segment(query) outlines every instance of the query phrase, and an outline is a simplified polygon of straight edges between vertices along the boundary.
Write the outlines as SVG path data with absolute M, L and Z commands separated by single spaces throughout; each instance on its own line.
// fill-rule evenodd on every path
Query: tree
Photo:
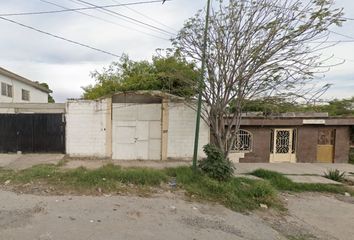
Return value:
M 330 86 L 326 85 L 318 89 L 313 88 L 315 73 L 323 73 L 329 66 L 318 51 L 327 46 L 325 42 L 328 35 L 328 28 L 333 25 L 342 25 L 342 9 L 333 9 L 333 2 L 329 0 L 312 0 L 305 4 L 298 0 L 248 0 L 242 1 L 230 0 L 224 3 L 222 0 L 218 0 L 218 4 L 215 4 L 210 17 L 210 26 L 208 30 L 207 69 L 202 91 L 204 103 L 203 117 L 210 124 L 212 133 L 216 140 L 216 144 L 227 156 L 236 137 L 233 133 L 238 131 L 245 101 L 267 96 L 296 97 L 319 96 L 321 92 Z M 202 38 L 205 19 L 203 11 L 199 11 L 196 15 L 188 20 L 173 42 L 174 47 L 184 56 L 195 61 L 201 61 L 203 45 Z M 231 103 L 234 103 L 233 112 L 229 111 Z
M 131 61 L 128 56 L 124 55 L 118 62 L 114 62 L 106 69 L 101 72 L 95 71 L 92 75 L 96 81 L 96 85 L 84 87 L 84 92 L 83 97 L 86 99 L 94 99 L 120 91 L 151 90 L 161 90 L 178 96 L 189 97 L 195 95 L 198 72 L 194 64 L 188 62 L 184 59 L 176 54 L 172 55 L 153 57 L 152 62 L 144 61 Z
M 55 101 L 51 94 L 49 92 L 48 97 L 48 103 L 55 103 Z M 50 90 L 49 85 L 47 83 L 43 83 L 35 82 L 37 83 L 43 87 L 49 90 Z

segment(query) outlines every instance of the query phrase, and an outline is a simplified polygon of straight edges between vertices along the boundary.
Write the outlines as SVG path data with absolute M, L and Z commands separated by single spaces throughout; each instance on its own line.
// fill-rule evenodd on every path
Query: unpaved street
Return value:
M 130 240 L 145 239 L 191 239 L 210 240 L 220 239 L 229 240 L 246 239 L 284 239 L 280 234 L 254 216 L 248 216 L 237 213 L 217 205 L 190 203 L 176 198 L 172 195 L 168 196 L 149 198 L 115 196 L 111 197 L 71 197 L 67 196 L 57 197 L 49 196 L 18 195 L 10 192 L 0 191 L 0 240 L 53 240 L 94 240 L 125 239 Z
M 98 197 L 84 196 L 41 196 L 18 194 L 6 191 L 0 191 L 0 240 L 7 240 L 96 240 L 125 239 L 129 240 L 144 239 L 164 239 L 204 239 L 226 239 L 268 240 L 277 239 L 323 239 L 352 240 L 354 235 L 354 202 L 353 198 L 341 196 L 314 194 L 281 194 L 286 204 L 289 211 L 282 213 L 262 210 L 248 215 L 237 213 L 218 205 L 196 203 L 183 200 L 181 196 L 169 193 L 149 198 L 143 198 L 131 196 L 102 196 Z

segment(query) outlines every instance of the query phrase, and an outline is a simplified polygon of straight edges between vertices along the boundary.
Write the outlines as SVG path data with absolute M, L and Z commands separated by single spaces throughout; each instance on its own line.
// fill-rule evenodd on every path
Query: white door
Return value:
M 274 129 L 273 132 L 271 140 L 272 142 L 272 147 L 270 157 L 270 162 L 274 163 L 287 162 L 296 162 L 296 130 L 294 129 Z
M 124 160 L 161 160 L 161 104 L 141 104 L 137 105 L 119 104 L 113 104 L 113 117 L 112 122 L 113 126 L 112 147 L 113 152 L 112 157 L 113 159 Z

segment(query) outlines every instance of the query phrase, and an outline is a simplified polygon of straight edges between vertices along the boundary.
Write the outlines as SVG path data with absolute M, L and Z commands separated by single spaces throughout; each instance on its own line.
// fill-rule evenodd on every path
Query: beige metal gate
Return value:
M 113 113 L 112 124 L 113 128 L 112 145 L 113 159 L 124 160 L 161 160 L 161 104 L 131 104 L 113 103 Z
M 291 162 L 295 163 L 296 161 L 296 129 L 274 129 L 273 131 L 272 129 L 271 141 L 271 145 L 270 162 L 273 163 L 287 162 Z

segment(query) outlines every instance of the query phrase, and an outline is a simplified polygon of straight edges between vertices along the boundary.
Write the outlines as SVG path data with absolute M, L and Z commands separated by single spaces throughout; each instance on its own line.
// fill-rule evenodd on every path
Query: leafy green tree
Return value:
M 48 97 L 48 103 L 55 103 L 55 101 L 51 94 L 49 92 Z M 37 83 L 43 87 L 49 90 L 52 90 L 48 87 L 50 86 L 46 83 L 42 83 L 36 82 Z
M 125 54 L 118 62 L 114 62 L 107 68 L 101 72 L 95 71 L 91 76 L 96 79 L 96 84 L 92 86 L 83 87 L 84 92 L 83 97 L 86 99 L 95 99 L 120 91 L 151 90 L 161 90 L 178 96 L 189 97 L 195 95 L 196 89 L 196 83 L 198 76 L 198 70 L 194 64 L 188 62 L 184 59 L 175 54 L 173 55 L 168 55 L 164 57 L 160 56 L 156 56 L 152 58 L 152 62 L 146 61 L 133 61 Z

